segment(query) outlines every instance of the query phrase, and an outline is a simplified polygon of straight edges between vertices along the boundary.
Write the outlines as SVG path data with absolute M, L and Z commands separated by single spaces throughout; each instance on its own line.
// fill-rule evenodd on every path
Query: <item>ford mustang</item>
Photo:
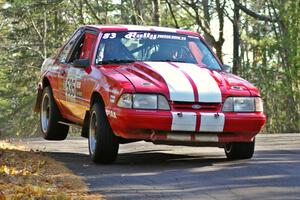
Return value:
M 228 159 L 247 159 L 253 156 L 255 145 L 255 136 L 259 133 L 266 121 L 266 117 L 263 111 L 263 103 L 258 90 L 255 86 L 243 79 L 228 72 L 227 67 L 223 65 L 200 35 L 195 32 L 184 30 L 160 27 L 121 25 L 88 25 L 79 27 L 54 57 L 46 59 L 42 65 L 35 111 L 40 113 L 40 124 L 43 137 L 48 140 L 64 140 L 67 136 L 70 126 L 80 127 L 82 136 L 88 138 L 89 152 L 92 160 L 97 163 L 113 163 L 118 155 L 119 144 L 143 140 L 159 144 L 197 146 L 211 146 L 223 148 Z

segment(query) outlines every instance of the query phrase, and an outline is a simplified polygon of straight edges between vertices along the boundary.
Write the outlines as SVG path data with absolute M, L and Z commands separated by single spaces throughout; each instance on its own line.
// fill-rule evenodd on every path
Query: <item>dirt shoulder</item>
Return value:
M 75 175 L 61 163 L 49 157 L 44 152 L 34 151 L 21 146 L 17 146 L 8 141 L 0 140 L 0 200 L 11 199 L 58 199 L 62 200 L 67 199 L 104 199 L 100 194 L 89 194 L 88 189 L 81 177 Z

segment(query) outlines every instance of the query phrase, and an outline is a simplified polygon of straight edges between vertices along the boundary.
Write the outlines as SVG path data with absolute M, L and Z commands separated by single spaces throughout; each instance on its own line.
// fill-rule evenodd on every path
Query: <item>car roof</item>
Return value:
M 162 32 L 166 32 L 184 34 L 198 36 L 200 35 L 196 32 L 187 30 L 172 28 L 167 27 L 149 26 L 131 25 L 116 24 L 114 25 L 86 25 L 82 27 L 89 27 L 97 29 L 103 32 L 116 31 L 147 31 Z

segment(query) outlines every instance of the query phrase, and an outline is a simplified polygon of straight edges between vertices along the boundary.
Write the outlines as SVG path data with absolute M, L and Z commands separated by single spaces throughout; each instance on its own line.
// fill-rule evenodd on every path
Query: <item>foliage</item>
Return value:
M 299 33 L 300 29 L 300 3 L 296 1 L 286 1 L 283 5 L 278 1 L 274 1 L 269 6 L 270 16 L 274 18 L 277 22 L 258 21 L 246 18 L 246 22 L 243 27 L 244 31 L 242 37 L 242 66 L 238 72 L 243 76 L 257 85 L 261 90 L 265 103 L 265 107 L 268 118 L 268 122 L 265 127 L 265 132 L 299 132 L 300 126 L 300 103 L 300 87 L 299 89 L 300 79 L 299 74 L 300 70 L 299 53 L 300 45 L 299 41 L 300 37 Z M 257 7 L 258 10 L 266 10 L 266 4 L 262 4 Z M 249 27 L 250 23 L 255 25 L 255 28 Z
M 268 121 L 264 132 L 300 132 L 300 126 L 299 116 L 300 110 L 299 83 L 300 47 L 299 36 L 300 22 L 299 1 L 265 0 L 261 1 L 225 0 L 111 0 L 14 0 L 6 1 L 0 0 L 0 102 L 0 134 L 13 135 L 22 135 L 35 134 L 38 129 L 38 121 L 37 116 L 32 110 L 35 102 L 38 73 L 44 59 L 54 54 L 72 32 L 82 24 L 109 24 L 116 23 L 137 24 L 158 25 L 196 30 L 206 37 L 221 58 L 224 44 L 224 20 L 229 19 L 240 33 L 233 35 L 238 42 L 235 47 L 236 53 L 241 64 L 234 67 L 236 73 L 254 83 L 261 89 L 265 104 L 266 111 L 268 115 Z M 217 34 L 212 33 L 212 26 L 219 25 Z
M 103 199 L 100 195 L 96 193 L 92 195 L 88 194 L 88 190 L 82 179 L 74 174 L 60 163 L 37 151 L 29 150 L 19 145 L 15 145 L 7 141 L 0 141 L 0 199 L 60 199 L 64 200 L 75 199 Z
M 2 9 L 1 16 L 3 18 L 2 22 L 1 37 L 2 42 L 0 51 L 1 51 L 0 61 L 1 65 L 0 73 L 1 95 L 0 101 L 1 105 L 0 127 L 5 130 L 8 134 L 18 135 L 23 134 L 30 134 L 33 130 L 37 130 L 38 124 L 37 116 L 33 114 L 32 109 L 35 102 L 37 77 L 41 64 L 45 58 L 49 56 L 61 45 L 61 41 L 65 40 L 67 36 L 73 31 L 73 27 L 69 27 L 68 23 L 60 16 L 65 10 L 61 9 L 66 5 L 59 1 L 53 1 L 46 3 L 28 0 L 27 2 L 22 0 L 10 2 L 10 7 L 6 9 Z

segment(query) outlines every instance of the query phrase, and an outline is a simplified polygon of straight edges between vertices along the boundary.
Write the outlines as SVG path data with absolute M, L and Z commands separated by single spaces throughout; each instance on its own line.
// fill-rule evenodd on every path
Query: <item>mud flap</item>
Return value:
M 38 111 L 39 113 L 41 108 L 42 94 L 43 90 L 39 88 L 38 91 L 35 105 L 34 110 L 34 112 L 38 113 Z
M 81 135 L 83 137 L 88 138 L 89 136 L 89 123 L 90 113 L 91 112 L 87 111 L 86 112 L 82 128 Z

